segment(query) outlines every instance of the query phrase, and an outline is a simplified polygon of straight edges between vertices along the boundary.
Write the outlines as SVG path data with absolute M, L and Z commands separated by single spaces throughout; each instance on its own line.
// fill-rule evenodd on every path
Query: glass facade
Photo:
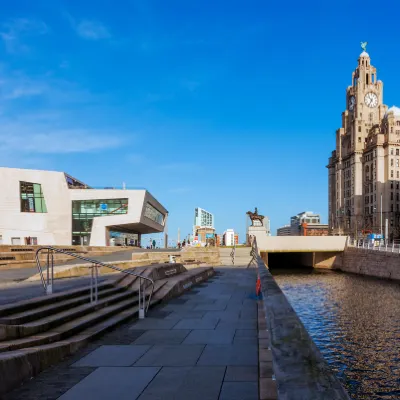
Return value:
M 144 216 L 148 218 L 161 225 L 164 225 L 164 214 L 163 214 L 160 212 L 154 207 L 151 204 L 147 203 L 146 206 Z
M 120 214 L 127 214 L 128 210 L 128 198 L 123 198 L 121 199 L 106 199 L 84 200 L 78 200 L 72 201 L 72 244 L 77 245 L 83 244 L 84 245 L 88 245 L 90 241 L 90 235 L 93 222 L 93 218 L 98 217 Z
M 42 191 L 41 184 L 32 183 L 20 181 L 20 186 L 21 210 L 21 212 L 46 213 L 47 213 L 47 209 L 43 193 Z

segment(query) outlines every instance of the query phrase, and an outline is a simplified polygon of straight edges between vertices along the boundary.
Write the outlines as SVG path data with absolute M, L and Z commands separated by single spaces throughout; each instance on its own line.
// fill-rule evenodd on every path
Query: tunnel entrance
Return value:
M 280 269 L 303 268 L 313 268 L 313 252 L 308 253 L 306 252 L 280 252 L 278 253 L 268 253 L 268 258 L 267 260 L 269 269 L 275 269 L 282 268 Z
M 340 262 L 340 258 L 341 252 L 269 252 L 261 251 L 261 256 L 267 266 L 271 269 L 306 268 L 313 268 L 334 269 L 336 264 Z

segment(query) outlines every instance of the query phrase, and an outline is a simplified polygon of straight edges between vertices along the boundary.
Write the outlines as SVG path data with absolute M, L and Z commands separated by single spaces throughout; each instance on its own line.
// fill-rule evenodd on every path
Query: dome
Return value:
M 390 107 L 387 111 L 387 115 L 389 113 L 393 113 L 394 116 L 399 117 L 400 117 L 400 108 L 395 106 Z
M 369 57 L 369 54 L 365 51 L 363 51 L 360 55 L 360 57 Z

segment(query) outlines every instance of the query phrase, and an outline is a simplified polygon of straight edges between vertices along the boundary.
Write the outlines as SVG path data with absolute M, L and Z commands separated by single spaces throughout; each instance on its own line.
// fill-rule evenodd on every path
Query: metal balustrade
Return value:
M 98 299 L 98 267 L 105 267 L 129 275 L 134 276 L 139 278 L 139 291 L 138 295 L 139 299 L 139 318 L 144 318 L 148 310 L 154 290 L 154 280 L 139 274 L 119 268 L 113 265 L 107 264 L 96 260 L 81 256 L 71 252 L 49 246 L 45 246 L 38 249 L 35 256 L 38 269 L 45 292 L 48 295 L 53 293 L 54 273 L 54 253 L 61 253 L 92 264 L 86 268 L 90 268 L 91 273 L 90 278 L 90 302 L 97 305 Z M 46 279 L 45 279 L 40 260 L 40 253 L 45 250 L 47 250 L 47 262 Z M 146 287 L 143 282 L 146 281 L 151 285 L 151 291 L 146 303 Z
M 391 243 L 387 241 L 379 241 L 379 244 L 377 245 L 372 241 L 371 240 L 355 239 L 350 239 L 348 243 L 348 246 L 365 249 L 367 250 L 380 251 L 395 253 L 396 253 L 400 254 L 400 243 L 391 242 Z

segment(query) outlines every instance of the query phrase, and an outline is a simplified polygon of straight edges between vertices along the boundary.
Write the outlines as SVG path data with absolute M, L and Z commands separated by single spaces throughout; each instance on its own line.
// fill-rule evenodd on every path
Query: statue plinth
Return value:
M 259 238 L 264 237 L 267 235 L 267 227 L 265 227 L 263 223 L 259 223 L 259 221 L 255 221 L 254 225 L 248 226 L 247 229 L 246 235 L 247 239 L 247 243 L 250 244 L 249 240 L 250 236 L 255 236 L 259 241 Z

